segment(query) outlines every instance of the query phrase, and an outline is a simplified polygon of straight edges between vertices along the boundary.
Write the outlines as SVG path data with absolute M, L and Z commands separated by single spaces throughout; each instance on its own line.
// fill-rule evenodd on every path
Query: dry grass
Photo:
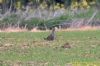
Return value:
M 0 32 L 47 32 L 51 30 L 40 30 L 36 28 L 34 28 L 29 31 L 29 30 L 25 28 L 21 29 L 23 28 L 16 28 L 10 27 L 3 30 L 0 30 Z M 56 29 L 56 31 L 86 31 L 99 30 L 100 28 L 100 26 L 98 27 L 85 26 L 78 28 L 73 28 L 61 29 Z
M 0 30 L 0 32 L 23 32 L 28 31 L 28 30 L 24 28 L 23 29 L 16 27 L 18 28 L 11 27 L 9 27 L 3 30 Z
M 99 30 L 100 28 L 100 27 L 93 27 L 89 26 L 86 26 L 78 28 L 73 28 L 63 29 L 60 31 L 84 31 L 95 30 Z

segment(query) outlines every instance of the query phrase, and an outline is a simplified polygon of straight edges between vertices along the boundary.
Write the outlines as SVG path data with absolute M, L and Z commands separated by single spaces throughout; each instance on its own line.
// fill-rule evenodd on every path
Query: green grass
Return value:
M 97 66 L 99 66 L 100 64 L 100 63 L 98 63 L 100 60 L 100 31 L 94 30 L 96 31 L 80 31 L 64 32 L 56 32 L 57 36 L 57 39 L 54 41 L 46 41 L 42 39 L 50 33 L 48 32 L 22 32 L 6 33 L 0 33 L 0 64 L 1 64 L 0 66 L 12 66 L 9 64 L 14 64 L 19 65 L 17 64 L 22 64 L 22 66 L 31 66 L 33 65 L 32 64 L 36 66 L 66 66 L 66 64 L 71 63 L 72 63 L 75 65 L 72 66 L 78 66 L 74 64 L 75 62 L 81 63 L 85 62 L 90 63 L 95 63 L 96 61 Z M 70 47 L 72 48 L 68 49 L 61 48 L 62 45 L 66 43 L 67 42 L 72 46 Z M 30 63 L 31 65 L 29 65 Z

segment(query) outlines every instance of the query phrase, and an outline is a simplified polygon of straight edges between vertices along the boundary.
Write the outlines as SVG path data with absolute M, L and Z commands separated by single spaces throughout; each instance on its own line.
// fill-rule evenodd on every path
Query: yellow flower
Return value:
M 78 3 L 76 2 L 72 2 L 72 4 L 71 8 L 74 9 L 78 7 Z
M 60 9 L 60 4 L 58 2 L 57 5 L 54 6 L 54 10 L 56 10 Z
M 87 2 L 86 0 L 83 0 L 81 4 L 82 7 L 85 8 L 90 8 L 90 7 Z
M 47 5 L 45 1 L 39 6 L 43 9 L 47 8 Z
M 62 7 L 64 7 L 64 4 L 61 4 Z
M 16 8 L 19 9 L 21 8 L 21 2 L 19 0 L 16 4 Z
M 0 0 L 0 3 L 3 3 L 3 0 Z
M 88 4 L 86 0 L 83 0 L 82 4 L 83 6 L 87 6 Z

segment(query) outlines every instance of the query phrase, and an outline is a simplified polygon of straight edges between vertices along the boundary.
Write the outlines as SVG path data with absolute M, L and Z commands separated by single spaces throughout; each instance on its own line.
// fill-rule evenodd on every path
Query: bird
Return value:
M 60 47 L 65 48 L 71 48 L 70 44 L 68 42 L 66 43 L 62 46 Z
M 43 39 L 45 40 L 52 41 L 56 39 L 55 28 L 52 28 L 52 32 L 49 34 L 51 35 L 49 35 L 45 38 Z

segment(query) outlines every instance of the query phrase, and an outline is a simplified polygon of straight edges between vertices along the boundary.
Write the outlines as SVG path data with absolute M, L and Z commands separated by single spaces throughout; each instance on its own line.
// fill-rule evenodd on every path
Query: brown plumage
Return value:
M 64 48 L 71 48 L 70 44 L 68 43 L 66 43 L 62 46 L 60 47 Z
M 51 41 L 55 40 L 56 37 L 55 32 L 55 28 L 53 28 L 52 31 L 49 36 L 46 36 L 48 37 L 43 39 L 45 40 Z

